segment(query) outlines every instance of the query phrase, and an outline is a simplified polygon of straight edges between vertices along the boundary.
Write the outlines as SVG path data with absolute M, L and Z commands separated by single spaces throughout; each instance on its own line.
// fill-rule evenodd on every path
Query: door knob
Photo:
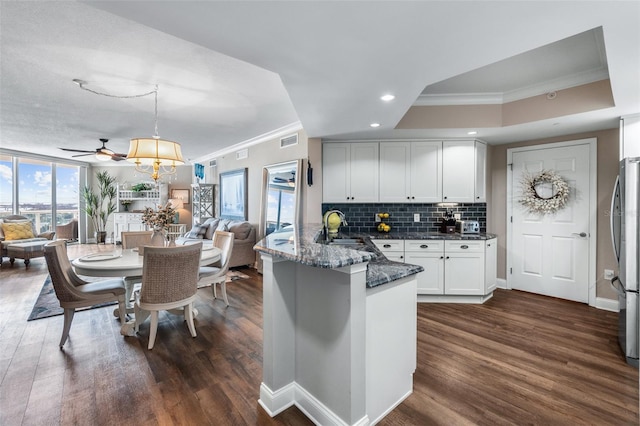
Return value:
M 579 233 L 572 233 L 572 235 L 577 235 L 583 238 L 586 237 L 587 237 L 587 233 L 583 232 Z

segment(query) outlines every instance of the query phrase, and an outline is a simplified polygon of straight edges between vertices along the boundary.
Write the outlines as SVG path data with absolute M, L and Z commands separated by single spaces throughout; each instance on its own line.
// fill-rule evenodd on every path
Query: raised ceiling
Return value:
M 153 98 L 118 99 L 102 97 L 80 90 L 70 81 L 80 77 L 101 90 L 126 94 L 143 92 L 159 83 L 159 133 L 163 138 L 181 141 L 186 158 L 197 159 L 273 131 L 302 127 L 309 136 L 330 139 L 363 138 L 464 137 L 469 128 L 395 128 L 416 102 L 420 104 L 432 95 L 457 98 L 477 94 L 501 96 L 503 101 L 540 90 L 562 89 L 568 75 L 608 75 L 614 106 L 514 125 L 480 128 L 477 136 L 493 144 L 617 127 L 618 116 L 640 112 L 640 2 L 365 2 L 310 1 L 306 2 L 186 2 L 174 1 L 62 2 L 0 2 L 1 91 L 0 140 L 2 147 L 68 158 L 58 147 L 95 149 L 99 137 L 111 138 L 110 147 L 117 152 L 126 152 L 129 138 L 153 134 Z M 390 91 L 396 99 L 383 104 L 378 97 Z M 368 126 L 374 121 L 382 124 L 377 130 Z

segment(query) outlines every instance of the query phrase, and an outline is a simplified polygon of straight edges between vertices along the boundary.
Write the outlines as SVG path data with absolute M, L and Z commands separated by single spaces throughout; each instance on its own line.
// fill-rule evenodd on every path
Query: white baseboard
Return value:
M 293 405 L 300 409 L 314 424 L 321 425 L 350 426 L 340 418 L 321 402 L 296 383 L 293 382 L 274 392 L 265 384 L 261 382 L 259 404 L 263 407 L 269 416 L 273 417 Z M 370 425 L 370 421 L 366 413 L 362 418 L 355 422 L 351 426 L 364 426 Z
M 506 279 L 498 278 L 497 277 L 496 283 L 496 287 L 499 288 L 503 289 L 507 289 L 507 283 Z
M 617 300 L 607 299 L 609 298 L 596 297 L 595 306 L 596 308 L 609 311 L 615 312 L 619 312 L 619 304 Z
M 261 382 L 260 391 L 260 396 L 259 403 L 272 418 L 286 409 L 294 405 L 295 399 L 295 383 L 291 383 L 280 389 L 274 392 L 268 386 Z

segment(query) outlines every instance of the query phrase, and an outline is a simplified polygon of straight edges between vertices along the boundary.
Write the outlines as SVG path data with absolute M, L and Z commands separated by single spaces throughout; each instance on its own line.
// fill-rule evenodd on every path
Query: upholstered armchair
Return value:
M 12 244 L 39 241 L 45 242 L 48 240 L 52 240 L 55 235 L 55 232 L 49 231 L 42 233 L 37 233 L 35 226 L 29 218 L 19 215 L 10 215 L 0 219 L 0 242 L 2 249 L 2 257 L 8 256 L 7 251 L 8 246 Z M 7 228 L 2 224 L 19 226 L 24 225 L 30 233 L 21 235 L 20 237 L 16 237 L 9 235 L 5 235 L 4 230 Z M 28 222 L 30 226 L 23 224 Z
M 72 219 L 70 222 L 64 225 L 56 225 L 56 231 L 57 239 L 62 239 L 70 241 L 74 241 L 78 239 L 78 223 L 77 219 Z

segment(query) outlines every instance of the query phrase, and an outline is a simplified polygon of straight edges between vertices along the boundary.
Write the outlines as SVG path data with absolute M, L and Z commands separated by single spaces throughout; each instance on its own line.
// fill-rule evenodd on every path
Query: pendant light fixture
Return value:
M 137 172 L 149 174 L 153 180 L 157 183 L 162 176 L 171 175 L 176 173 L 176 165 L 185 164 L 181 152 L 181 147 L 179 143 L 162 139 L 158 136 L 158 87 L 156 84 L 154 92 L 155 106 L 155 134 L 150 138 L 134 138 L 130 140 L 130 145 L 127 160 L 135 163 Z

